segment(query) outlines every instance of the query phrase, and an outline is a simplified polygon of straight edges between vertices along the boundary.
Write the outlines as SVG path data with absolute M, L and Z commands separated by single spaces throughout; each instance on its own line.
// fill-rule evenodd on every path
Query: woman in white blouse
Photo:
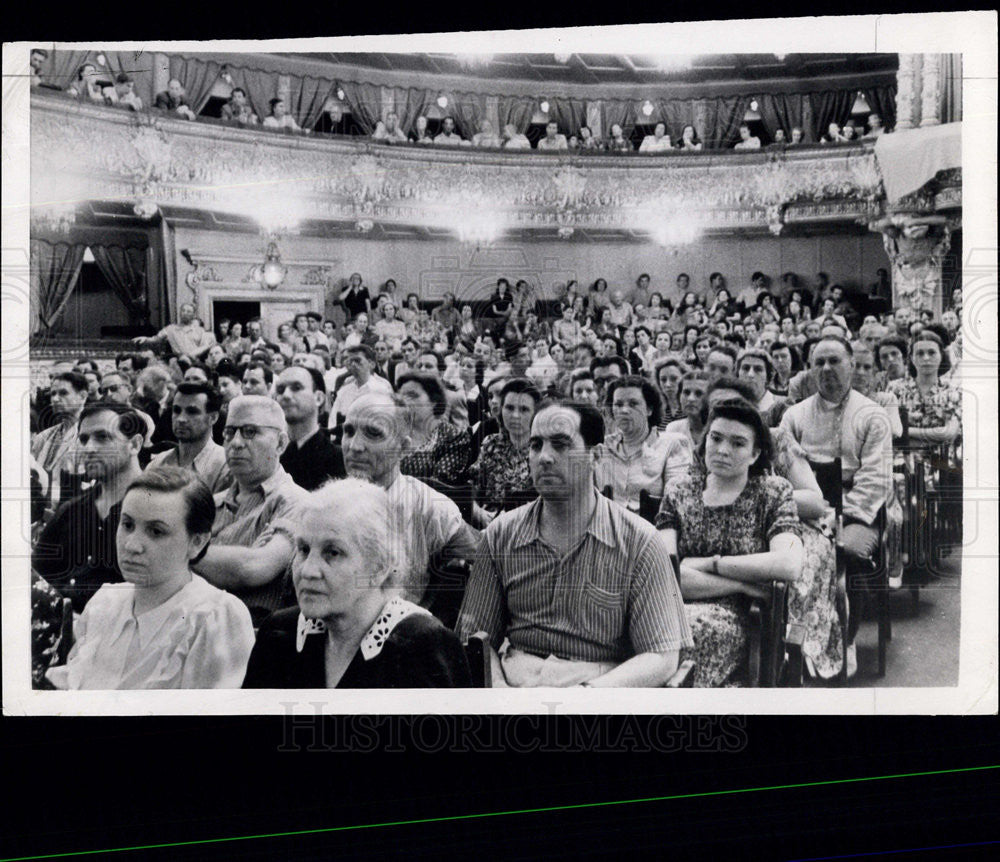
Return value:
M 249 609 L 233 595 L 215 587 L 191 571 L 190 565 L 203 555 L 210 538 L 216 509 L 209 489 L 190 471 L 167 467 L 151 467 L 131 484 L 124 498 L 117 535 L 117 556 L 124 583 L 106 584 L 91 599 L 74 626 L 75 642 L 65 665 L 49 670 L 48 677 L 57 688 L 107 690 L 240 688 L 255 638 Z

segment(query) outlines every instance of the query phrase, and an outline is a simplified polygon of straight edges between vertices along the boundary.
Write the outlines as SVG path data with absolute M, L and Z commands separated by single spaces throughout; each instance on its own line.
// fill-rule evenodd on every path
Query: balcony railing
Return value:
M 380 144 L 366 139 L 321 135 L 292 135 L 201 120 L 191 122 L 153 111 L 139 114 L 36 90 L 31 99 L 32 212 L 52 225 L 52 215 L 83 201 L 120 201 L 145 204 L 136 211 L 178 207 L 253 217 L 267 231 L 281 231 L 310 220 L 353 223 L 360 232 L 368 231 L 375 223 L 455 230 L 471 236 L 506 230 L 553 232 L 568 238 L 575 230 L 647 232 L 667 245 L 688 231 L 780 231 L 789 223 L 870 221 L 880 215 L 885 199 L 872 142 L 759 150 L 617 154 L 520 151 Z

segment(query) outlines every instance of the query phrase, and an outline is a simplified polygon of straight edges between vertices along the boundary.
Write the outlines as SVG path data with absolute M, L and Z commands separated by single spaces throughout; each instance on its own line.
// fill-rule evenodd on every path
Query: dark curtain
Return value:
M 270 113 L 269 101 L 277 95 L 277 74 L 272 72 L 247 68 L 235 69 L 231 68 L 235 85 L 242 87 L 247 94 L 248 100 L 254 112 L 261 121 Z
M 34 276 L 30 282 L 31 289 L 30 306 L 37 313 L 31 316 L 31 331 L 35 334 L 39 329 L 49 330 L 58 319 L 79 278 L 86 246 L 80 243 L 52 242 L 42 239 L 31 239 L 31 266 Z
M 550 120 L 556 121 L 560 131 L 568 137 L 572 135 L 578 135 L 580 128 L 586 124 L 586 104 L 584 100 L 568 98 L 550 98 Z
M 729 148 L 739 140 L 739 126 L 742 124 L 752 98 L 748 96 L 735 96 L 733 97 L 719 97 L 703 101 L 705 105 L 706 127 L 704 132 L 699 131 L 703 136 L 706 148 Z
M 826 132 L 829 125 L 834 122 L 842 126 L 849 117 L 856 97 L 856 91 L 850 90 L 840 90 L 811 93 L 808 97 L 812 108 L 813 130 L 813 140 L 819 141 Z
M 88 60 L 91 52 L 86 50 L 78 51 L 62 50 L 51 50 L 47 66 L 43 67 L 43 73 L 42 77 L 44 82 L 53 84 L 63 89 L 68 88 L 76 79 L 79 67 Z
M 673 99 L 669 100 L 656 100 L 660 103 L 657 110 L 653 110 L 655 115 L 666 124 L 667 132 L 674 144 L 681 140 L 683 129 L 687 124 L 694 125 L 699 139 L 703 140 L 704 136 L 703 130 L 698 128 L 695 117 L 693 100 L 684 100 Z
M 464 139 L 469 140 L 479 131 L 481 120 L 485 116 L 484 103 L 484 96 L 472 93 L 464 93 L 444 92 L 448 100 L 448 105 L 444 112 L 446 116 L 450 116 L 454 119 L 457 131 Z
M 379 85 L 371 84 L 339 81 L 340 88 L 344 91 L 346 104 L 350 107 L 353 119 L 366 135 L 370 135 L 374 131 L 376 124 L 381 118 L 381 89 Z
M 941 87 L 942 99 L 940 115 L 942 123 L 958 122 L 962 120 L 962 54 L 942 54 L 941 59 Z M 883 117 L 886 126 L 891 128 L 887 118 Z M 893 107 L 895 102 L 893 98 Z
M 881 117 L 884 128 L 891 130 L 894 126 L 896 114 L 896 96 L 897 88 L 895 84 L 887 86 L 867 88 L 862 91 L 871 111 L 877 113 Z
M 538 102 L 535 97 L 513 96 L 500 96 L 498 102 L 498 111 L 500 128 L 498 132 L 502 134 L 504 127 L 508 124 L 513 124 L 518 133 L 524 134 L 529 126 Z
M 408 134 L 414 130 L 416 119 L 424 113 L 428 105 L 432 103 L 428 91 L 422 88 L 398 88 L 394 89 L 394 104 L 399 120 L 399 127 Z
M 786 139 L 791 140 L 791 130 L 795 127 L 803 128 L 804 137 L 808 131 L 803 127 L 804 120 L 805 104 L 807 97 L 801 94 L 764 94 L 757 97 L 759 112 L 768 134 L 773 141 L 775 132 L 779 129 L 785 131 Z
M 604 100 L 603 105 L 603 115 L 602 130 L 605 137 L 610 139 L 612 125 L 619 124 L 622 128 L 624 136 L 628 138 L 636 121 L 636 107 L 634 102 L 630 100 Z
M 182 57 L 172 56 L 169 62 L 170 78 L 179 80 L 184 87 L 187 101 L 194 113 L 198 114 L 207 102 L 212 89 L 218 80 L 221 73 L 221 64 L 213 60 L 205 60 L 195 57 Z
M 147 250 L 147 295 L 149 310 L 149 319 L 154 328 L 159 329 L 173 321 L 172 306 L 172 297 L 176 296 L 176 252 L 174 230 L 165 217 L 160 216 L 159 224 L 150 230 L 150 244 Z
M 128 247 L 101 245 L 91 245 L 91 251 L 99 270 L 116 294 L 132 315 L 144 322 L 149 321 L 150 309 L 147 299 L 147 249 Z
M 302 128 L 311 129 L 316 125 L 328 97 L 336 91 L 336 84 L 331 80 L 318 79 L 306 76 L 302 78 L 293 78 L 291 82 L 290 103 L 289 110 Z

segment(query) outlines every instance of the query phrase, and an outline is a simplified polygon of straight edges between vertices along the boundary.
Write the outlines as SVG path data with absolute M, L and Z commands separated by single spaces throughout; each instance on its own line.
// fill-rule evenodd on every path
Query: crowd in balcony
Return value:
M 816 686 L 857 672 L 855 637 L 871 595 L 926 581 L 932 571 L 907 537 L 931 529 L 935 546 L 956 541 L 962 503 L 912 492 L 961 487 L 961 290 L 951 293 L 940 316 L 894 304 L 887 272 L 882 270 L 868 290 L 847 290 L 822 272 L 813 279 L 759 272 L 737 287 L 716 271 L 701 290 L 687 274 L 638 275 L 634 284 L 563 283 L 547 298 L 525 280 L 498 278 L 491 297 L 473 302 L 449 294 L 433 303 L 388 277 L 376 288 L 355 272 L 328 297 L 335 314 L 301 313 L 269 332 L 260 319 L 200 321 L 193 305 L 181 305 L 179 319 L 104 365 L 91 357 L 57 364 L 32 401 L 35 684 L 65 688 L 350 687 L 469 686 L 474 674 L 463 646 L 484 631 L 496 686 L 663 686 L 686 672 L 698 687 L 753 685 L 752 606 L 772 600 L 778 583 L 789 628 L 802 630 L 803 680 Z M 844 591 L 843 558 L 870 577 L 870 592 Z M 821 484 L 821 464 L 839 467 L 834 488 Z
M 626 153 L 659 154 L 726 149 L 739 151 L 794 147 L 813 141 L 819 144 L 848 144 L 876 138 L 885 131 L 882 115 L 870 109 L 856 116 L 848 106 L 839 107 L 830 122 L 813 132 L 797 124 L 784 129 L 779 123 L 770 123 L 766 130 L 753 110 L 754 100 L 742 121 L 730 119 L 733 139 L 717 128 L 700 130 L 691 122 L 678 122 L 675 127 L 654 117 L 649 102 L 625 122 L 609 121 L 605 134 L 600 135 L 584 123 L 569 125 L 544 112 L 533 119 L 530 135 L 522 125 L 502 122 L 499 128 L 482 116 L 464 119 L 460 129 L 447 99 L 440 100 L 447 107 L 414 116 L 404 123 L 397 112 L 386 108 L 373 118 L 371 128 L 341 122 L 345 105 L 338 99 L 320 121 L 295 115 L 281 95 L 257 96 L 258 116 L 244 86 L 232 85 L 226 102 L 217 108 L 217 119 L 228 124 L 299 134 L 329 133 L 362 136 L 383 144 L 426 144 L 496 149 L 582 153 Z M 81 100 L 143 111 L 143 101 L 134 92 L 135 82 L 126 70 L 113 75 L 113 84 L 105 83 L 109 73 L 90 61 L 81 64 L 66 93 Z M 205 119 L 189 101 L 183 79 L 171 77 L 166 89 L 155 94 L 150 109 L 192 121 Z M 48 52 L 38 49 L 31 53 L 32 85 L 43 85 Z

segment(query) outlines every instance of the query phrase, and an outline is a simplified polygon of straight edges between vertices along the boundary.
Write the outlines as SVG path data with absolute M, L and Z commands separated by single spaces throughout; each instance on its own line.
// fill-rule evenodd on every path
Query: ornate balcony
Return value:
M 669 245 L 688 229 L 711 233 L 781 232 L 787 224 L 871 223 L 883 214 L 885 198 L 872 143 L 748 152 L 716 151 L 654 155 L 596 155 L 377 144 L 365 139 L 284 134 L 205 121 L 191 122 L 153 112 L 138 114 L 36 90 L 31 101 L 32 212 L 40 224 L 55 225 L 74 201 L 118 201 L 133 205 L 138 216 L 183 209 L 255 220 L 266 231 L 277 232 L 314 223 L 335 224 L 365 233 L 377 226 L 454 231 L 474 240 L 492 233 L 570 237 L 579 233 L 595 238 L 637 233 Z

